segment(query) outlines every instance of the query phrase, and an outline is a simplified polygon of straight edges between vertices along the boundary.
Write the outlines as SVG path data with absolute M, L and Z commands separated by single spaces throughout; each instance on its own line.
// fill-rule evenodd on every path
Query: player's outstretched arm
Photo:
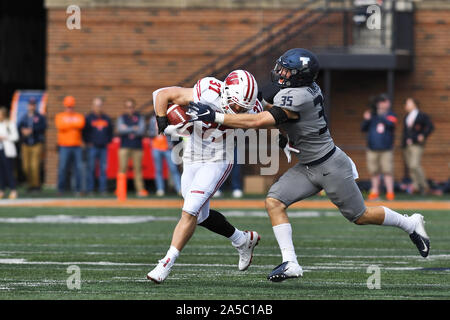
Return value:
M 236 128 L 242 128 L 246 129 L 251 128 L 263 128 L 275 126 L 276 122 L 272 115 L 268 111 L 264 111 L 256 114 L 220 114 L 216 115 L 216 122 L 221 123 L 229 127 Z M 223 116 L 223 120 L 221 119 Z
M 201 103 L 190 103 L 187 114 L 191 117 L 191 121 L 199 121 L 214 122 L 234 128 L 242 128 L 246 129 L 253 128 L 263 128 L 281 124 L 291 119 L 298 119 L 299 117 L 297 113 L 277 107 L 272 107 L 269 111 L 265 111 L 255 114 L 224 114 L 216 112 L 209 106 Z

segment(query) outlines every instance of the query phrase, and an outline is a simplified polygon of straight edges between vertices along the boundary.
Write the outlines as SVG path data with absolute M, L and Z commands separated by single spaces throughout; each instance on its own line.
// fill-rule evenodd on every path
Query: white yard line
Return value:
M 107 266 L 151 266 L 151 263 L 132 263 L 110 262 L 106 261 L 90 262 L 85 261 L 73 262 L 40 261 L 28 261 L 25 259 L 0 259 L 0 264 L 22 265 L 84 265 Z M 308 266 L 304 266 L 304 270 L 355 270 L 364 269 L 370 264 L 366 263 L 359 266 L 342 265 L 328 266 L 322 265 Z M 175 267 L 200 267 L 215 268 L 219 267 L 236 268 L 236 264 L 205 264 L 177 263 Z M 383 270 L 404 271 L 423 270 L 423 267 L 382 267 Z M 270 269 L 274 267 L 273 265 L 252 265 L 252 268 Z
M 0 223 L 22 224 L 29 223 L 39 223 L 56 224 L 60 223 L 65 224 L 124 224 L 141 223 L 157 221 L 179 221 L 179 216 L 164 216 L 142 215 L 130 216 L 132 215 L 122 216 L 96 216 L 68 215 L 60 214 L 58 215 L 41 215 L 30 217 L 0 217 Z M 339 212 L 327 211 L 293 211 L 288 214 L 290 218 L 300 218 L 323 217 L 339 216 Z M 264 211 L 223 211 L 223 214 L 228 217 L 252 217 L 268 218 L 267 213 Z
M 298 258 L 319 258 L 342 259 L 379 259 L 412 260 L 428 261 L 437 260 L 450 260 L 450 254 L 440 254 L 430 255 L 428 258 L 424 259 L 419 255 L 349 255 L 311 254 L 299 254 Z M 131 253 L 128 251 L 103 251 L 105 252 L 97 251 L 94 252 L 90 251 L 80 251 L 76 254 L 85 255 L 143 255 L 148 256 L 150 252 L 139 252 Z M 4 256 L 7 255 L 30 254 L 60 255 L 61 253 L 65 253 L 66 251 L 61 252 L 59 251 L 24 251 L 4 250 L 0 251 L 0 255 Z M 230 252 L 201 252 L 199 253 L 187 252 L 186 255 L 193 256 L 237 256 L 237 252 L 230 248 Z M 254 257 L 281 257 L 281 254 L 277 253 L 272 254 L 270 253 L 254 253 Z M 165 254 L 162 250 L 161 252 L 151 252 L 152 255 Z
M 40 215 L 33 217 L 18 217 L 0 218 L 0 223 L 5 223 L 20 224 L 27 223 L 68 224 L 125 224 L 142 223 L 156 221 L 177 221 L 178 217 L 173 217 L 165 216 L 161 217 L 149 216 L 84 216 L 58 215 Z

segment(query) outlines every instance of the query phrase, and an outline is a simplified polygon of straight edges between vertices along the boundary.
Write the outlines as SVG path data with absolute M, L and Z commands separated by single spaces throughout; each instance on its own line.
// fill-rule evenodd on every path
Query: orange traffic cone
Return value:
M 116 195 L 118 200 L 121 201 L 125 201 L 127 198 L 127 178 L 125 173 L 118 173 L 117 177 L 116 186 Z

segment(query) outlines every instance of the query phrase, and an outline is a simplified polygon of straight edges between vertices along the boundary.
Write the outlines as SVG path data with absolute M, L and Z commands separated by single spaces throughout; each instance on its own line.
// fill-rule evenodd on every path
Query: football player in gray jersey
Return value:
M 189 113 L 192 121 L 200 120 L 219 123 L 233 128 L 259 128 L 275 126 L 288 135 L 280 140 L 280 147 L 284 149 L 289 148 L 298 150 L 298 163 L 285 172 L 270 188 L 265 203 L 282 255 L 283 262 L 269 274 L 268 279 L 277 282 L 302 276 L 303 272 L 297 260 L 292 239 L 292 230 L 286 211 L 291 204 L 316 194 L 322 189 L 348 220 L 358 225 L 370 224 L 397 227 L 407 232 L 423 257 L 427 257 L 430 249 L 430 240 L 425 230 L 423 216 L 417 213 L 410 216 L 400 214 L 386 207 L 366 207 L 361 193 L 355 181 L 357 174 L 352 166 L 352 161 L 342 150 L 335 146 L 328 129 L 323 107 L 323 98 L 320 88 L 315 82 L 319 69 L 318 59 L 313 53 L 304 49 L 297 48 L 286 51 L 277 61 L 271 75 L 273 80 L 280 88 L 273 98 L 273 104 L 268 104 L 268 110 L 258 114 L 239 114 L 233 115 L 216 113 L 207 105 L 191 103 Z

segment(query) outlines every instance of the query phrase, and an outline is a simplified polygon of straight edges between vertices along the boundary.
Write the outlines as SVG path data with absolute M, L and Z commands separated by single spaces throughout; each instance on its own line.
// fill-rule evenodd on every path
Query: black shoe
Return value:
M 425 223 L 422 215 L 416 213 L 411 216 L 411 218 L 414 218 L 418 220 L 415 229 L 413 233 L 409 235 L 411 240 L 415 244 L 418 249 L 421 256 L 425 258 L 429 255 L 430 249 L 430 242 L 429 237 L 426 232 L 424 226 Z

